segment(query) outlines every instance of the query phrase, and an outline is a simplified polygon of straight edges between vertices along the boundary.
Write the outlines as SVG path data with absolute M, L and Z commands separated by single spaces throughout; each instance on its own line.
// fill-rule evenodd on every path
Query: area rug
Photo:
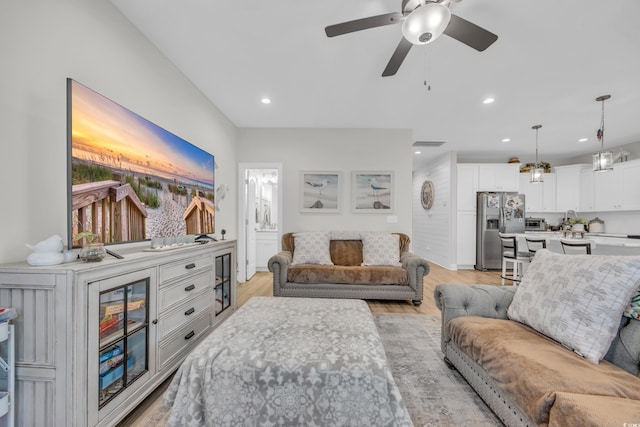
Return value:
M 503 426 L 502 424 L 459 373 L 445 365 L 440 347 L 440 317 L 430 315 L 381 313 L 374 316 L 394 378 L 399 388 L 415 427 L 460 427 L 464 426 L 483 427 Z M 151 404 L 150 410 L 146 411 L 145 419 L 135 421 L 134 426 L 154 427 L 166 425 L 170 409 L 163 406 L 161 398 Z
M 412 314 L 385 314 L 374 314 L 375 322 L 383 342 L 393 375 L 415 427 L 434 426 L 458 426 L 490 427 L 503 425 L 471 387 L 457 371 L 448 367 L 443 360 L 443 354 L 440 349 L 440 327 L 441 321 L 439 316 Z

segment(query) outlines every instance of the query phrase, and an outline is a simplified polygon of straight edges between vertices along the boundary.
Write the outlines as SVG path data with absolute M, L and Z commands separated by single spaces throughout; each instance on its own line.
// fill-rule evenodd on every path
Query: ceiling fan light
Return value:
M 404 37 L 411 43 L 417 45 L 423 45 L 431 42 L 435 40 L 444 32 L 450 21 L 451 17 L 451 13 L 448 7 L 438 3 L 428 3 L 417 8 L 407 16 L 402 26 L 402 32 Z

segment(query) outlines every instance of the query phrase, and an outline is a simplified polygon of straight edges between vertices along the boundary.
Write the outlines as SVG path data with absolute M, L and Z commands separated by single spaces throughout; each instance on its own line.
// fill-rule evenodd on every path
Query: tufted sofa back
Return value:
M 330 242 L 330 251 L 331 259 L 334 265 L 345 266 L 360 266 L 363 261 L 363 245 L 362 240 L 353 238 L 353 232 L 347 240 L 339 237 L 340 233 L 336 233 L 336 238 L 332 238 Z M 295 248 L 295 242 L 294 233 L 285 233 L 282 238 L 282 250 L 291 252 L 293 255 Z M 410 243 L 410 237 L 403 233 L 392 233 L 399 235 L 399 250 L 401 255 L 408 251 Z

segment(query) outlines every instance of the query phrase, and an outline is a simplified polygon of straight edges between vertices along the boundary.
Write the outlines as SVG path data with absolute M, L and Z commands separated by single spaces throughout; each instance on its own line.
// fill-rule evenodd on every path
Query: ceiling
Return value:
M 446 141 L 442 147 L 422 149 L 422 155 L 414 155 L 414 168 L 447 151 L 457 151 L 459 158 L 503 162 L 516 155 L 523 163 L 535 159 L 535 134 L 530 126 L 542 123 L 539 135 L 540 161 L 563 159 L 594 152 L 600 147 L 594 135 L 600 124 L 601 106 L 594 98 L 606 94 L 613 95 L 605 104 L 606 120 L 605 149 L 639 141 L 640 71 L 640 0 L 525 0 L 466 0 L 450 5 L 453 13 L 497 34 L 499 39 L 482 53 L 444 35 L 428 46 L 414 46 L 394 77 L 380 77 L 401 36 L 401 25 L 392 25 L 329 38 L 323 33 L 326 25 L 400 10 L 402 0 L 245 0 L 110 0 L 239 128 L 411 128 L 415 141 Z M 260 102 L 264 95 L 273 100 L 268 106 Z M 488 96 L 496 99 L 493 104 L 482 104 Z

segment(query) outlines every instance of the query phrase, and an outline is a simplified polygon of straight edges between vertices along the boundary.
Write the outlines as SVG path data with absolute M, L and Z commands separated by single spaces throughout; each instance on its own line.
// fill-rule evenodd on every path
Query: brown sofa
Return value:
M 268 266 L 273 275 L 273 296 L 345 298 L 395 300 L 411 300 L 414 305 L 420 305 L 423 298 L 423 277 L 429 273 L 429 266 L 427 261 L 409 252 L 410 239 L 406 234 L 394 233 L 399 235 L 400 267 L 383 266 L 363 266 L 363 242 L 356 238 L 342 239 L 338 238 L 330 240 L 330 254 L 333 265 L 324 265 L 308 264 L 292 265 L 295 244 L 294 233 L 286 233 L 282 239 L 283 251 L 270 258 Z
M 469 383 L 503 422 L 509 426 L 620 426 L 640 423 L 640 321 L 626 318 L 621 319 L 619 331 L 603 361 L 596 365 L 542 334 L 524 324 L 508 319 L 507 311 L 518 288 L 483 285 L 467 285 L 443 284 L 436 287 L 434 295 L 436 304 L 442 312 L 442 349 L 447 363 L 461 373 Z

